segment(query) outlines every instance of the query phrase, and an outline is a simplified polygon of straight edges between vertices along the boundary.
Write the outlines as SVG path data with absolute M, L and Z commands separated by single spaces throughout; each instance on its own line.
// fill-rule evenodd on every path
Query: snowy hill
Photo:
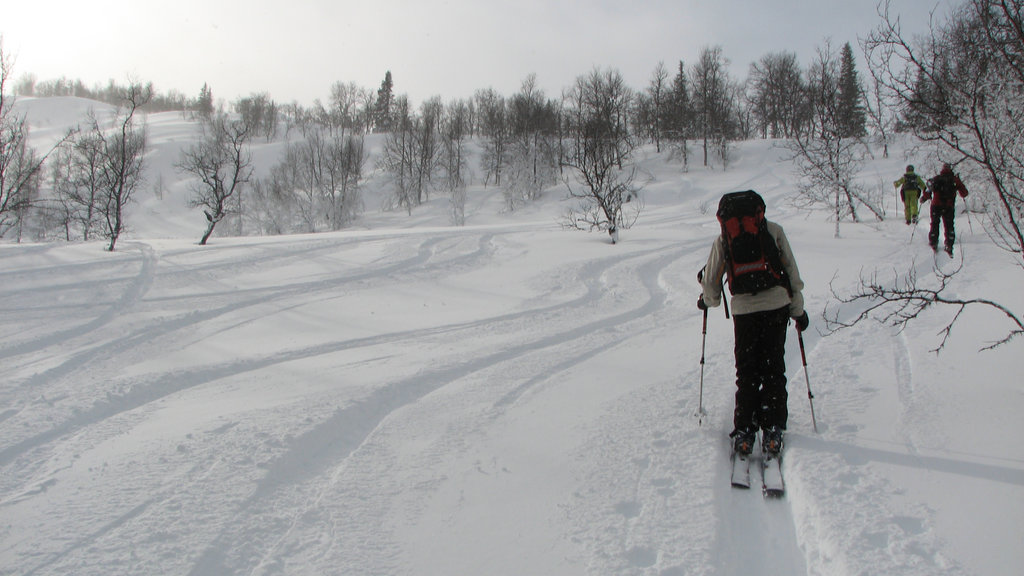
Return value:
M 642 149 L 645 210 L 616 246 L 603 235 L 563 231 L 557 221 L 564 207 L 560 188 L 521 212 L 502 212 L 499 192 L 476 184 L 469 192 L 467 227 L 450 227 L 443 197 L 409 215 L 379 211 L 382 189 L 367 187 L 366 212 L 353 230 L 305 236 L 225 238 L 198 247 L 203 219 L 187 207 L 187 187 L 170 168 L 195 129 L 175 113 L 149 117 L 151 185 L 129 214 L 131 233 L 109 254 L 102 243 L 0 245 L 0 542 L 0 575 L 467 574 L 496 575 L 1017 574 L 1024 563 L 1024 449 L 1020 443 L 1024 364 L 1019 341 L 984 353 L 978 350 L 1006 333 L 1005 320 L 990 310 L 967 308 L 940 354 L 932 353 L 955 310 L 933 307 L 901 333 L 874 321 L 825 336 L 821 311 L 836 306 L 829 289 L 854 290 L 861 274 L 914 268 L 927 279 L 935 262 L 926 242 L 926 222 L 912 229 L 897 219 L 842 227 L 839 239 L 825 214 L 796 211 L 788 201 L 795 188 L 792 167 L 771 141 L 743 142 L 730 169 L 681 168 L 650 148 Z M 790 418 L 784 467 L 788 491 L 783 501 L 729 488 L 728 443 L 733 401 L 732 325 L 717 308 L 709 319 L 703 402 L 710 419 L 697 426 L 701 326 L 696 277 L 718 228 L 709 207 L 725 192 L 751 188 L 767 197 L 769 217 L 785 226 L 801 269 L 812 326 L 805 336 L 808 366 L 805 376 L 795 334 L 787 342 Z M 979 221 L 957 219 L 963 268 L 949 289 L 962 297 L 985 297 L 1024 311 L 1017 264 L 990 242 Z M 90 104 L 72 99 L 24 99 L 36 139 L 53 138 Z M 887 187 L 908 160 L 898 152 L 868 164 L 863 180 Z M 813 388 L 819 433 L 812 432 L 806 381 Z M 270 159 L 278 142 L 257 153 Z

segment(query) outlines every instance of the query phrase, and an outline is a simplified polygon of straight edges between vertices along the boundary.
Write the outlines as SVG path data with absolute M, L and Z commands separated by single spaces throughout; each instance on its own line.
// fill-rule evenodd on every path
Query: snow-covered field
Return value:
M 792 167 L 770 141 L 743 142 L 730 169 L 688 171 L 645 147 L 640 164 L 649 176 L 641 219 L 612 246 L 605 235 L 562 231 L 563 188 L 519 212 L 504 212 L 495 188 L 471 187 L 465 227 L 448 227 L 447 199 L 437 198 L 410 215 L 379 212 L 379 192 L 367 187 L 366 213 L 353 230 L 305 236 L 224 238 L 198 247 L 204 218 L 186 208 L 187 189 L 170 168 L 192 131 L 177 114 L 150 116 L 151 168 L 164 194 L 141 191 L 129 217 L 133 230 L 111 254 L 99 243 L 0 245 L 0 575 L 663 575 L 1012 575 L 1024 566 L 1024 361 L 1020 340 L 986 353 L 978 350 L 1010 330 L 1005 318 L 988 309 L 967 308 L 941 354 L 932 353 L 955 309 L 933 308 L 902 332 L 872 321 L 825 337 L 821 312 L 836 305 L 829 290 L 855 290 L 860 274 L 914 268 L 926 282 L 934 264 L 923 221 L 912 231 L 898 216 L 883 223 L 843 224 L 838 239 L 824 212 L 798 212 L 787 202 L 795 189 Z M 784 500 L 765 501 L 758 490 L 734 491 L 727 482 L 733 389 L 732 327 L 718 308 L 709 317 L 703 403 L 710 416 L 700 427 L 696 418 L 702 333 L 695 278 L 718 228 L 712 210 L 723 192 L 750 188 L 767 197 L 769 217 L 784 225 L 800 264 L 812 326 L 804 337 L 819 432 L 812 431 L 806 381 L 794 331 L 786 348 L 791 397 Z M 948 290 L 961 297 L 987 297 L 1024 313 L 1020 263 L 991 244 L 978 218 L 957 220 L 963 269 Z M 42 143 L 91 104 L 73 99 L 22 100 Z M 864 181 L 888 187 L 890 215 L 897 211 L 890 185 L 908 161 L 901 149 L 867 164 Z M 909 158 L 922 172 L 934 173 L 923 159 Z M 274 146 L 256 152 L 267 163 Z

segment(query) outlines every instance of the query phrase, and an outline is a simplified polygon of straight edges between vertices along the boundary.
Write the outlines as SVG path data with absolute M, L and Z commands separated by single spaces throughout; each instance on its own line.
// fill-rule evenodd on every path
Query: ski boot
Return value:
M 784 445 L 784 431 L 776 426 L 762 430 L 762 448 L 766 454 L 772 458 L 776 457 L 782 452 Z
M 747 456 L 751 454 L 756 438 L 755 432 L 746 430 L 736 430 L 729 435 L 733 438 L 733 448 L 735 453 L 743 456 Z

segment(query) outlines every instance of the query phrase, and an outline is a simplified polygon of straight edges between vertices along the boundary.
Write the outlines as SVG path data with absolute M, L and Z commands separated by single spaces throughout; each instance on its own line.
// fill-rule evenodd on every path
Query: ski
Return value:
M 778 455 L 774 456 L 764 454 L 761 462 L 762 480 L 762 490 L 765 498 L 782 498 L 785 494 L 785 486 L 781 468 L 781 456 Z
M 732 463 L 731 484 L 734 488 L 746 489 L 750 489 L 750 476 L 749 472 L 750 462 L 750 456 L 741 454 L 734 451 L 731 458 Z

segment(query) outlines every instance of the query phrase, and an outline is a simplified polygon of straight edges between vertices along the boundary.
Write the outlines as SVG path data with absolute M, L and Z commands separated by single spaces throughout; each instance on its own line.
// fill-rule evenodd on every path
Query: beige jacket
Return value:
M 790 317 L 800 316 L 804 311 L 802 291 L 804 286 L 788 240 L 781 226 L 770 221 L 766 223 L 769 234 L 774 238 L 779 249 L 782 263 L 789 277 L 792 290 L 792 298 L 784 286 L 777 286 L 756 294 L 736 294 L 732 300 L 732 314 L 739 315 L 763 311 L 777 310 L 788 304 Z M 710 307 L 720 306 L 724 286 L 723 279 L 726 273 L 725 266 L 724 238 L 720 235 L 714 241 L 704 272 L 702 284 L 704 303 Z

